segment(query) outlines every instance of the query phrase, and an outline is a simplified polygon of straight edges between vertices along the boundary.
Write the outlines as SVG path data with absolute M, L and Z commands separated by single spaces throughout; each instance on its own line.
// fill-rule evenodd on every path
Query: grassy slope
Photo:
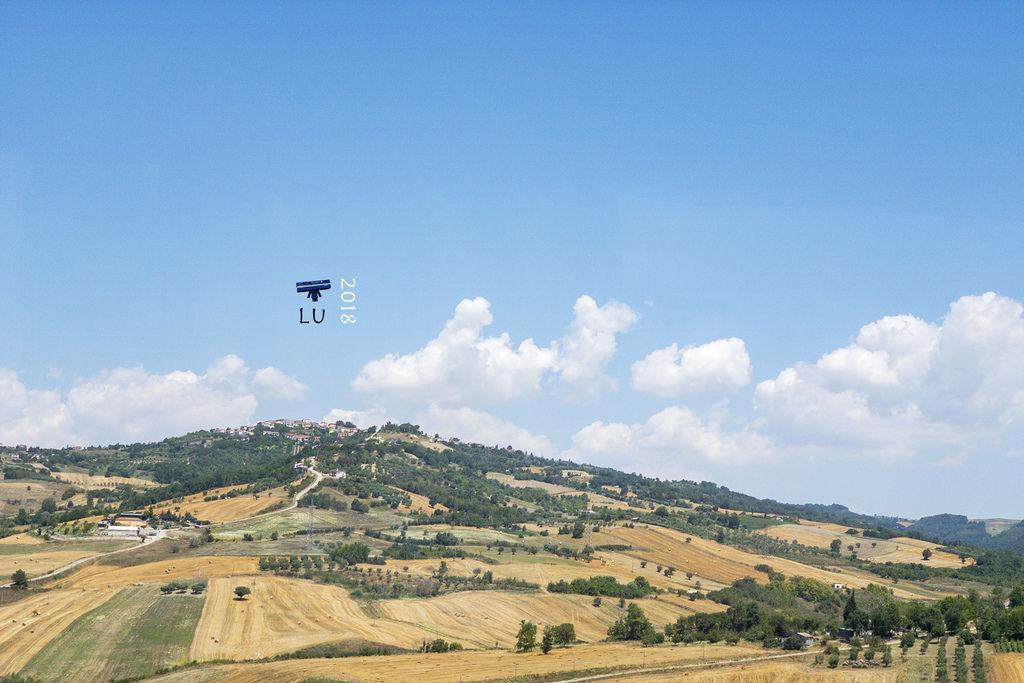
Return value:
M 82 615 L 31 659 L 22 674 L 45 680 L 109 680 L 151 674 L 162 667 L 184 663 L 204 602 L 202 596 L 180 595 L 162 596 L 154 586 L 125 588 L 102 605 Z

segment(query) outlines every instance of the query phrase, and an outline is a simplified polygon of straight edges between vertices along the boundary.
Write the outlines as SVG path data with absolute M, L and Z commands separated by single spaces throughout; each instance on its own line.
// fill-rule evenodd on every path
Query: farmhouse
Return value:
M 330 476 L 337 479 L 345 479 L 347 475 L 345 471 L 340 469 L 335 469 L 330 472 Z
M 146 522 L 142 513 L 120 513 L 114 521 L 113 524 L 117 526 L 130 527 L 141 527 L 146 526 Z
M 308 467 L 305 463 L 300 461 L 294 464 L 293 469 L 299 472 L 303 472 L 307 471 Z

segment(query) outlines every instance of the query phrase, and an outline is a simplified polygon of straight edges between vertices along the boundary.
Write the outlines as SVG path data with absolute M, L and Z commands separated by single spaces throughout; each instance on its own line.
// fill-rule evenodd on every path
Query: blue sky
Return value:
M 283 416 L 411 420 L 435 431 L 672 478 L 710 479 L 738 490 L 795 502 L 841 502 L 864 512 L 1021 517 L 1016 486 L 1024 468 L 1024 329 L 1020 256 L 1024 249 L 1024 66 L 1019 47 L 1024 11 L 1019 4 L 727 3 L 528 3 L 0 4 L 0 442 L 55 445 L 155 439 L 191 428 Z M 324 325 L 299 325 L 296 280 L 332 278 Z M 356 278 L 357 323 L 340 324 L 338 277 Z

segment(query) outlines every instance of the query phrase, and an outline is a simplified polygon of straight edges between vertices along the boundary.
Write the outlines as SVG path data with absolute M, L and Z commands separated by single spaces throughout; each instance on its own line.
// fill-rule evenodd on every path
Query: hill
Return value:
M 29 589 L 0 589 L 0 674 L 21 673 L 45 681 L 152 677 L 165 667 L 182 680 L 214 678 L 236 670 L 240 680 L 300 680 L 302 672 L 331 672 L 331 659 L 351 656 L 349 671 L 384 680 L 450 678 L 466 681 L 508 678 L 510 665 L 546 678 L 571 678 L 575 672 L 630 672 L 657 661 L 669 667 L 702 666 L 705 658 L 727 669 L 786 648 L 802 660 L 775 665 L 811 680 L 829 671 L 800 632 L 833 639 L 843 628 L 857 629 L 881 650 L 881 639 L 897 630 L 956 634 L 970 621 L 981 637 L 1024 639 L 1024 558 L 1012 551 L 943 545 L 895 521 L 852 513 L 841 505 L 792 505 L 745 495 L 708 482 L 664 481 L 588 465 L 545 459 L 506 446 L 504 449 L 423 435 L 415 425 L 384 425 L 380 430 L 307 423 L 229 432 L 203 431 L 150 444 L 114 445 L 103 449 L 29 449 L 5 464 L 18 474 L 28 470 L 35 488 L 76 486 L 67 496 L 56 488 L 44 488 L 47 498 L 0 520 L 0 561 L 10 575 L 23 570 Z M 100 535 L 104 518 L 135 512 L 148 524 L 141 536 L 130 527 L 118 540 Z M 537 649 L 546 631 L 573 634 L 545 656 L 514 652 Z M 893 664 L 894 677 L 912 675 L 913 658 Z M 524 628 L 535 628 L 536 648 L 523 646 Z M 856 680 L 861 674 L 851 665 L 841 671 Z M 162 625 L 163 614 L 173 617 L 173 628 Z
M 1024 522 L 1019 522 L 997 533 L 991 534 L 985 521 L 970 521 L 965 515 L 941 514 L 920 519 L 907 528 L 920 533 L 947 542 L 953 542 L 982 548 L 1010 550 L 1019 553 L 1024 553 Z

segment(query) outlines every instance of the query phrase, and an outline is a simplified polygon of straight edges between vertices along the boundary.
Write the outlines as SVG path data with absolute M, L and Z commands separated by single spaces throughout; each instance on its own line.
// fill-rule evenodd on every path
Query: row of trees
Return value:
M 544 629 L 540 647 L 545 655 L 554 647 L 565 647 L 577 641 L 573 623 L 564 623 L 557 626 L 549 626 Z M 534 649 L 538 644 L 536 639 L 537 627 L 533 622 L 523 620 L 517 635 L 515 650 L 519 652 L 528 652 Z

